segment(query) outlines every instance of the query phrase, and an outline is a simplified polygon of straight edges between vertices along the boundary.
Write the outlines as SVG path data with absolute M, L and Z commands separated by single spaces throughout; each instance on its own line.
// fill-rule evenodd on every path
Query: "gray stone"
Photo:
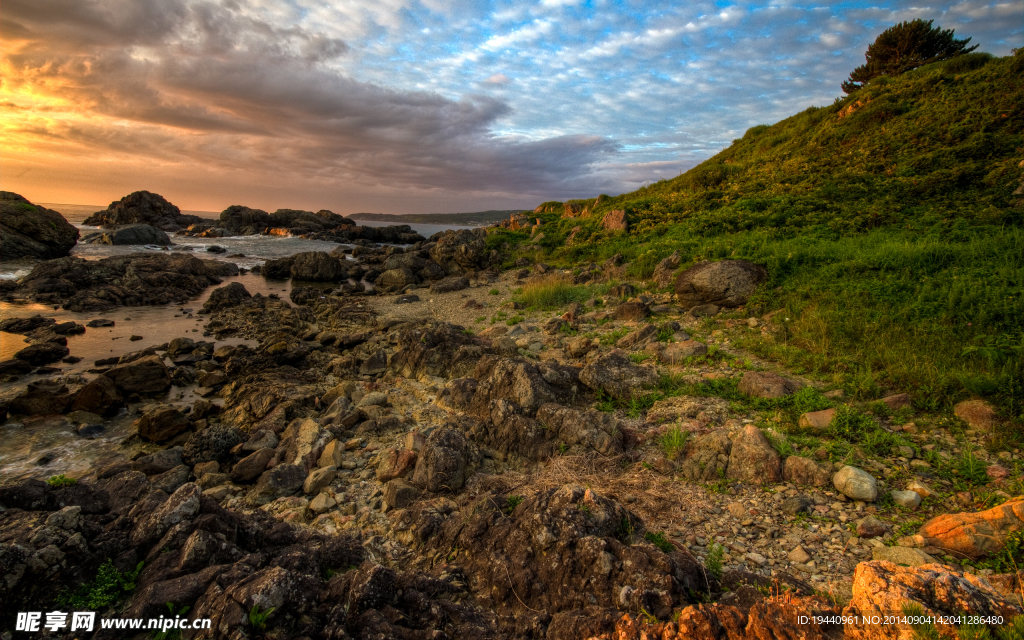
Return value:
M 875 502 L 878 492 L 876 479 L 863 470 L 847 465 L 838 471 L 833 478 L 833 486 L 839 491 L 851 499 L 867 502 Z
M 320 493 L 320 491 L 328 486 L 333 482 L 337 475 L 337 468 L 332 466 L 321 468 L 317 468 L 310 472 L 303 485 L 303 491 L 307 494 L 311 495 Z
M 921 503 L 921 495 L 917 492 L 907 490 L 909 491 L 892 491 L 891 496 L 896 504 L 899 506 L 910 509 L 916 509 Z

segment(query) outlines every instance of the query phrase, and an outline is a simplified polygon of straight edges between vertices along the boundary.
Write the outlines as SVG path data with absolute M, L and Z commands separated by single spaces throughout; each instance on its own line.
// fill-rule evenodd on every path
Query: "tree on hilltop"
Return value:
M 843 92 L 850 94 L 878 76 L 896 76 L 929 63 L 948 59 L 976 50 L 978 45 L 968 48 L 971 38 L 959 40 L 954 38 L 954 30 L 932 27 L 933 20 L 915 20 L 902 22 L 882 32 L 868 48 L 865 55 L 866 63 L 856 68 L 842 84 Z

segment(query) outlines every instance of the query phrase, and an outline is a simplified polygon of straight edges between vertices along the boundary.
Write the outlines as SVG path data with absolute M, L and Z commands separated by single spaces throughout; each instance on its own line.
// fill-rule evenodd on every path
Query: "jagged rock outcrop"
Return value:
M 147 191 L 136 191 L 117 201 L 111 203 L 107 209 L 95 213 L 84 221 L 84 225 L 101 227 L 109 229 L 123 225 L 144 224 L 153 226 L 167 232 L 176 232 L 203 220 L 197 216 L 181 214 L 180 209 L 158 194 Z
M 35 205 L 20 195 L 6 191 L 0 191 L 0 261 L 8 261 L 20 259 L 50 259 L 64 257 L 75 245 L 79 237 L 79 231 L 58 212 Z
M 176 302 L 182 302 L 198 294 L 208 286 L 220 283 L 219 277 L 213 275 L 202 260 L 190 255 L 145 253 L 135 253 L 90 261 L 79 258 L 67 257 L 40 263 L 18 283 L 17 287 L 7 293 L 7 298 L 19 298 L 50 304 L 58 304 L 71 311 L 101 311 L 123 306 L 161 305 Z

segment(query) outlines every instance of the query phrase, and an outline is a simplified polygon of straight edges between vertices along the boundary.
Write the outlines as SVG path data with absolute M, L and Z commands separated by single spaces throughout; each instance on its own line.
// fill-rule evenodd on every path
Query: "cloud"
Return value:
M 454 100 L 432 92 L 390 88 L 339 73 L 331 64 L 351 51 L 347 43 L 297 26 L 281 27 L 214 2 L 68 2 L 8 0 L 4 17 L 17 39 L 8 43 L 4 71 L 4 88 L 14 90 L 15 98 L 0 106 L 8 113 L 30 109 L 18 102 L 17 89 L 67 104 L 65 117 L 24 123 L 12 132 L 48 143 L 77 146 L 84 153 L 132 154 L 167 163 L 199 162 L 222 168 L 259 167 L 258 171 L 372 185 L 412 188 L 535 193 L 561 188 L 585 176 L 593 164 L 615 154 L 618 146 L 606 138 L 592 135 L 563 135 L 536 141 L 492 134 L 495 121 L 511 114 L 511 106 L 493 97 L 468 94 Z M 546 30 L 539 24 L 494 42 L 511 42 Z M 486 82 L 499 85 L 511 81 L 503 74 L 493 74 Z M 58 5 L 68 10 L 59 21 L 50 20 Z
M 650 179 L 668 177 L 714 154 L 754 124 L 775 122 L 809 106 L 831 103 L 848 73 L 863 61 L 865 48 L 882 30 L 903 19 L 928 18 L 998 55 L 1006 55 L 1024 33 L 1024 1 L 958 0 L 928 7 L 899 0 L 804 5 L 776 0 L 737 0 L 725 6 L 711 0 L 623 2 L 381 0 L 326 3 L 319 0 L 8 0 L 0 17 L 4 46 L 0 78 L 0 158 L 17 184 L 119 184 L 144 177 L 162 184 L 188 178 L 182 192 L 272 193 L 274 197 L 332 197 L 357 210 L 390 199 L 421 210 L 438 210 L 436 202 L 521 202 L 627 191 Z

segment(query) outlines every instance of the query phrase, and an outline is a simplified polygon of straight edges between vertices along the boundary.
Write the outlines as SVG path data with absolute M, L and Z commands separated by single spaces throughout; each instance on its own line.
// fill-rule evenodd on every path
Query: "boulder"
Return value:
M 407 507 L 417 500 L 421 493 L 420 489 L 400 478 L 396 478 L 388 481 L 384 489 L 384 500 L 391 508 L 398 509 L 402 509 Z
M 904 491 L 891 491 L 891 496 L 895 504 L 901 507 L 909 509 L 915 509 L 921 504 L 922 498 L 917 492 L 908 490 Z
M 799 427 L 815 430 L 823 430 L 829 427 L 837 411 L 835 408 L 832 408 L 819 411 L 805 413 L 800 416 L 798 421 Z
M 569 445 L 578 445 L 587 450 L 594 450 L 603 455 L 617 455 L 623 452 L 624 446 L 622 425 L 610 414 L 592 408 L 582 412 L 554 403 L 541 405 L 536 414 L 537 420 L 547 428 L 553 430 L 560 441 Z
M 63 413 L 67 411 L 74 400 L 74 396 L 66 385 L 58 381 L 46 380 L 38 380 L 28 384 L 26 390 L 14 398 L 7 409 L 11 414 L 34 415 Z
M 220 310 L 237 306 L 249 299 L 251 299 L 251 295 L 244 286 L 239 282 L 234 282 L 213 290 L 207 300 L 203 305 L 203 310 L 212 311 Z
M 250 503 L 256 506 L 262 505 L 279 497 L 291 495 L 297 492 L 303 485 L 307 476 L 305 468 L 299 465 L 287 464 L 279 464 L 262 474 L 249 498 Z
M 431 239 L 436 241 L 429 253 L 432 259 L 443 268 L 447 275 L 460 275 L 472 270 L 479 270 L 487 266 L 490 256 L 485 244 L 486 236 L 486 230 L 479 228 L 447 231 L 439 235 L 435 234 Z
M 615 320 L 634 321 L 642 320 L 650 316 L 651 312 L 649 306 L 642 302 L 625 302 L 616 307 L 613 313 Z
M 118 391 L 124 394 L 153 394 L 165 392 L 171 385 L 170 376 L 162 358 L 157 355 L 151 355 L 128 363 L 115 366 L 103 374 L 113 381 Z
M 984 511 L 973 513 L 957 513 L 940 515 L 926 522 L 918 532 L 924 539 L 927 544 L 941 549 L 949 553 L 968 557 L 977 560 L 1000 552 L 1004 549 L 1008 534 L 1024 529 L 1024 498 L 1016 497 L 1000 505 Z
M 103 233 L 93 234 L 84 238 L 83 242 L 91 244 L 122 245 L 154 245 L 167 246 L 173 243 L 163 230 L 148 224 L 135 224 L 133 225 L 120 226 Z
M 105 210 L 95 213 L 84 221 L 83 225 L 98 226 L 108 229 L 120 226 L 141 223 L 154 226 L 166 232 L 176 232 L 202 220 L 198 216 L 181 215 L 179 208 L 170 203 L 160 195 L 146 191 L 136 191 L 113 203 Z
M 848 465 L 841 468 L 833 477 L 833 487 L 851 499 L 868 502 L 874 502 L 878 496 L 877 480 L 870 474 L 858 468 Z
M 316 468 L 309 472 L 302 486 L 304 492 L 309 495 L 316 495 L 331 484 L 337 476 L 337 469 L 331 465 L 330 467 Z
M 381 482 L 387 482 L 392 479 L 405 477 L 410 472 L 414 470 L 417 459 L 417 455 L 415 451 L 392 448 L 387 450 L 382 454 L 378 463 L 376 474 L 377 480 Z
M 71 408 L 74 411 L 85 411 L 102 416 L 110 415 L 118 410 L 123 404 L 123 397 L 110 377 L 98 376 L 86 384 L 76 396 Z
M 405 268 L 387 270 L 376 279 L 375 284 L 381 291 L 388 292 L 400 291 L 409 286 L 414 285 L 419 283 L 419 278 L 410 270 Z
M 20 350 L 14 354 L 14 358 L 22 361 L 34 366 L 41 366 L 59 361 L 70 353 L 70 350 L 65 346 L 57 342 L 43 342 L 34 344 Z
M 761 484 L 766 483 L 775 483 L 782 480 L 782 469 L 778 454 L 764 435 L 758 428 L 752 425 L 748 425 L 734 436 L 726 476 L 730 478 L 744 482 Z
M 626 400 L 643 394 L 646 389 L 658 383 L 658 376 L 655 370 L 635 365 L 622 351 L 614 350 L 590 362 L 580 373 L 579 377 L 582 382 L 595 391 L 602 391 L 615 398 Z
M 628 231 L 629 226 L 625 210 L 611 210 L 602 218 L 602 227 L 608 231 L 619 231 L 624 232 Z
M 430 289 L 431 293 L 444 293 L 457 291 L 465 289 L 469 287 L 469 280 L 462 276 L 448 276 L 431 284 Z
M 676 364 L 684 362 L 687 358 L 705 356 L 708 352 L 708 348 L 706 344 L 695 340 L 688 340 L 676 343 L 656 343 L 657 346 L 653 349 L 648 349 L 648 351 L 654 351 L 658 359 L 662 362 L 668 364 Z
M 733 444 L 725 430 L 717 430 L 698 437 L 693 443 L 688 455 L 680 467 L 681 475 L 691 481 L 709 482 L 725 478 L 730 459 L 731 451 Z
M 743 376 L 738 386 L 739 391 L 749 396 L 763 398 L 780 398 L 794 393 L 801 385 L 797 382 L 772 372 L 747 371 Z
M 20 195 L 6 191 L 0 191 L 0 262 L 21 259 L 36 259 L 45 260 L 66 256 L 75 245 L 79 237 L 79 230 L 72 225 L 58 212 L 34 205 Z
M 292 277 L 297 280 L 324 282 L 339 282 L 348 279 L 348 273 L 340 260 L 325 252 L 314 251 L 297 253 L 293 256 L 294 260 L 290 271 Z
M 764 267 L 744 260 L 723 260 L 718 262 L 701 262 L 680 273 L 675 282 L 675 291 L 677 299 L 681 305 L 687 308 L 709 303 L 722 307 L 737 307 L 744 304 L 759 284 L 767 280 L 768 275 Z
M 443 427 L 434 430 L 430 435 L 416 463 L 411 483 L 432 492 L 446 491 L 457 492 L 473 472 L 470 466 L 470 454 L 468 442 L 460 431 L 447 427 Z
M 783 479 L 794 484 L 821 487 L 828 486 L 831 476 L 830 471 L 822 467 L 812 459 L 800 456 L 790 456 L 785 459 L 783 470 Z
M 182 432 L 188 430 L 191 426 L 188 417 L 176 407 L 162 404 L 148 406 L 140 418 L 135 421 L 134 426 L 140 436 L 153 442 L 162 442 L 170 439 Z
M 930 618 L 961 616 L 965 613 L 978 617 L 999 616 L 1008 621 L 1022 612 L 1014 602 L 1003 597 L 984 579 L 971 574 L 955 571 L 946 566 L 934 564 L 910 567 L 901 567 L 889 561 L 876 561 L 858 563 L 854 573 L 852 599 L 842 614 L 860 622 L 845 625 L 844 637 L 854 640 L 880 640 L 892 638 L 909 639 L 917 636 L 914 629 L 907 622 L 904 612 L 905 605 L 915 604 L 921 607 L 920 615 Z M 941 637 L 957 637 L 956 627 L 937 620 Z M 874 550 L 889 549 L 899 549 L 895 547 L 881 547 Z M 890 621 L 886 623 L 872 623 L 873 620 Z
M 914 567 L 935 563 L 936 561 L 932 556 L 920 549 L 911 547 L 896 546 L 890 547 L 888 546 L 872 547 L 872 560 L 890 562 L 894 564 L 903 566 Z
M 230 479 L 235 482 L 242 483 L 247 483 L 252 481 L 262 475 L 266 469 L 268 463 L 275 455 L 275 450 L 270 448 L 265 448 L 254 452 L 245 457 L 234 465 L 231 470 Z
M 871 514 L 859 520 L 856 526 L 856 532 L 858 537 L 868 539 L 884 536 L 890 528 L 883 522 Z
M 223 425 L 214 425 L 192 434 L 184 445 L 183 459 L 184 463 L 190 466 L 205 462 L 214 461 L 222 462 L 227 458 L 232 448 L 244 441 L 241 434 L 237 429 Z

